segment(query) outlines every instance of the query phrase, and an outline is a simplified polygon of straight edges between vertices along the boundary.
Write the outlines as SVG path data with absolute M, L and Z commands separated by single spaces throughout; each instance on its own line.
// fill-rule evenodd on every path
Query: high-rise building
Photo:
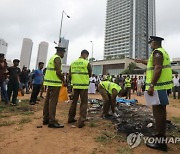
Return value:
M 68 50 L 69 40 L 67 40 L 63 38 L 61 38 L 61 47 L 67 48 L 66 49 L 66 53 L 65 51 L 64 58 L 62 60 L 62 64 L 67 64 L 67 60 Z
M 121 58 L 119 57 L 142 58 L 147 59 L 149 55 L 150 50 L 148 44 L 148 40 L 149 36 L 154 35 L 155 35 L 155 0 L 107 0 L 106 17 L 105 37 L 104 50 L 104 59 Z
M 28 68 L 30 67 L 30 63 L 32 50 L 33 44 L 32 40 L 28 38 L 24 38 L 23 41 L 21 52 L 20 61 L 20 68 L 24 68 L 22 67 L 25 66 Z
M 39 62 L 43 62 L 45 67 L 46 63 L 48 50 L 48 46 L 50 45 L 46 42 L 41 42 L 39 45 L 38 49 L 38 53 L 36 63 L 36 68 L 38 68 L 38 64 Z
M 5 56 L 6 58 L 7 51 L 8 43 L 5 42 L 5 40 L 0 38 L 0 53 L 3 53 Z

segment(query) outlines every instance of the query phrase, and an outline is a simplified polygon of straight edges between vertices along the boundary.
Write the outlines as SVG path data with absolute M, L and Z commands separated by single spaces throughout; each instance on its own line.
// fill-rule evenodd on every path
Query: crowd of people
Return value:
M 149 95 L 153 96 L 154 91 L 157 91 L 160 103 L 159 105 L 153 105 L 153 113 L 156 123 L 158 133 L 156 137 L 165 137 L 166 107 L 169 103 L 167 96 L 167 91 L 173 90 L 173 96 L 176 100 L 176 92 L 178 92 L 178 99 L 180 99 L 180 80 L 177 73 L 172 80 L 172 71 L 168 54 L 161 46 L 161 42 L 163 38 L 152 36 L 149 42 L 153 51 L 148 61 L 137 59 L 134 62 L 146 64 L 147 68 L 146 76 L 123 75 L 121 74 L 115 76 L 110 74 L 95 76 L 97 75 L 92 74 L 92 69 L 88 60 L 89 52 L 86 50 L 82 50 L 79 58 L 70 64 L 69 73 L 64 74 L 62 71 L 62 65 L 61 60 L 64 56 L 65 48 L 61 47 L 56 47 L 56 52 L 50 59 L 45 70 L 44 67 L 44 63 L 40 61 L 37 69 L 32 71 L 28 70 L 25 66 L 21 70 L 18 66 L 20 61 L 17 59 L 13 59 L 13 66 L 8 67 L 3 54 L 0 53 L 0 77 L 1 99 L 6 104 L 17 105 L 17 97 L 19 91 L 22 95 L 31 93 L 29 104 L 34 105 L 38 103 L 37 95 L 39 95 L 44 98 L 42 94 L 48 86 L 43 110 L 43 125 L 48 125 L 49 128 L 62 128 L 65 126 L 56 120 L 56 110 L 60 89 L 63 86 L 67 87 L 68 91 L 73 94 L 72 101 L 69 110 L 68 119 L 68 123 L 73 123 L 77 121 L 77 126 L 80 128 L 84 127 L 86 119 L 88 102 L 88 94 L 94 94 L 98 91 L 102 96 L 104 101 L 102 117 L 106 118 L 110 116 L 109 113 L 110 106 L 114 116 L 116 116 L 116 107 L 115 98 L 118 96 L 125 96 L 127 99 L 131 99 L 131 93 L 135 93 L 137 96 L 141 96 L 146 89 Z M 148 143 L 147 146 L 158 149 L 167 150 L 166 144 L 154 144 Z M 80 115 L 78 120 L 75 119 L 76 113 L 77 103 L 80 95 L 81 104 L 80 105 Z
M 36 70 L 32 70 L 32 73 L 25 65 L 22 69 L 22 70 L 18 67 L 19 65 L 20 60 L 16 59 L 13 60 L 13 66 L 8 66 L 5 59 L 4 58 L 4 54 L 0 53 L 0 83 L 1 97 L 1 101 L 6 103 L 4 104 L 8 105 L 9 104 L 15 106 L 18 104 L 18 98 L 17 100 L 18 95 L 20 95 L 24 96 L 25 93 L 29 95 L 31 90 L 31 95 L 29 103 L 32 105 L 36 103 L 37 99 L 37 97 L 41 89 L 42 89 L 41 94 L 41 98 L 42 96 L 43 98 L 42 93 L 44 90 L 42 84 L 43 86 L 43 77 L 45 72 L 42 71 L 44 64 L 43 62 L 39 62 L 39 66 L 38 67 Z
M 90 79 L 90 84 L 88 89 L 88 93 L 91 94 L 95 94 L 98 90 L 98 84 L 102 81 L 107 80 L 115 83 L 119 85 L 124 89 L 125 89 L 129 92 L 127 97 L 125 97 L 131 99 L 131 93 L 138 95 L 136 96 L 141 96 L 145 90 L 145 76 L 141 75 L 140 74 L 137 78 L 137 75 L 121 75 L 123 74 L 115 75 L 109 75 L 109 73 L 106 75 L 101 75 L 97 76 L 93 74 L 91 78 Z
M 90 94 L 94 94 L 98 92 L 98 84 L 102 81 L 107 80 L 115 83 L 119 85 L 128 92 L 126 98 L 126 99 L 130 99 L 131 98 L 131 94 L 134 94 L 138 96 L 143 96 L 144 94 L 146 83 L 145 85 L 146 76 L 142 75 L 121 75 L 123 74 L 115 75 L 109 75 L 109 73 L 106 75 L 97 75 L 97 76 L 93 74 L 91 78 L 90 76 L 90 84 L 88 89 L 88 93 Z M 173 94 L 173 98 L 176 99 L 176 98 L 180 99 L 180 78 L 178 77 L 178 73 L 177 73 L 172 76 L 173 81 L 173 88 L 167 90 L 168 95 L 172 93 Z M 127 85 L 127 82 L 129 82 L 129 85 Z M 130 81 L 127 80 L 130 79 Z

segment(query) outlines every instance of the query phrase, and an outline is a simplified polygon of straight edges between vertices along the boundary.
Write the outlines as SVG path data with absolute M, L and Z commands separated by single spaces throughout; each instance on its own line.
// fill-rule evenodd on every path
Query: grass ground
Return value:
M 92 117 L 89 115 L 90 120 L 86 122 L 86 126 L 81 129 L 77 128 L 75 124 L 71 125 L 67 123 L 67 117 L 70 104 L 68 103 L 58 103 L 57 109 L 57 113 L 56 118 L 60 120 L 63 124 L 64 122 L 65 128 L 61 129 L 51 129 L 46 126 L 42 126 L 42 112 L 44 99 L 41 99 L 40 104 L 34 106 L 30 106 L 28 99 L 30 95 L 25 95 L 27 96 L 21 98 L 21 103 L 17 106 L 7 106 L 0 102 L 0 153 L 5 154 L 31 154 L 29 153 L 42 154 L 46 153 L 55 154 L 67 154 L 71 153 L 84 154 L 97 154 L 101 153 L 106 154 L 112 153 L 113 154 L 120 154 L 143 153 L 150 154 L 163 153 L 156 150 L 150 149 L 146 147 L 143 143 L 136 148 L 132 149 L 128 146 L 126 139 L 127 138 L 125 134 L 119 133 L 114 129 L 114 124 L 111 123 L 111 121 L 101 119 L 100 115 L 96 114 Z M 172 120 L 176 125 L 180 125 L 180 101 L 170 98 L 170 104 L 167 109 L 168 113 L 168 119 Z M 177 154 L 180 150 L 180 144 L 169 144 L 169 153 L 175 153 Z M 139 103 L 144 104 L 144 98 L 133 95 L 134 98 L 138 99 Z M 101 98 L 100 95 L 89 95 L 89 97 L 94 98 Z M 171 132 L 171 135 L 176 136 L 180 135 L 177 133 Z M 79 112 L 79 108 L 77 111 L 77 117 Z

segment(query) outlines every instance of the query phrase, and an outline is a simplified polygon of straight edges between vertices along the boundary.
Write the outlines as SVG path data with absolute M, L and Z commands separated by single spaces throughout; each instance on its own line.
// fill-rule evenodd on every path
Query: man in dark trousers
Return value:
M 107 119 L 112 116 L 116 117 L 117 115 L 118 114 L 114 111 L 118 111 L 116 109 L 116 97 L 118 96 L 122 96 L 122 90 L 121 86 L 118 85 L 118 84 L 108 81 L 101 81 L 98 87 L 98 89 L 102 97 L 104 102 L 103 105 L 103 112 L 102 116 L 105 120 L 107 117 Z M 114 115 L 111 115 L 109 114 L 110 106 L 113 114 Z
M 89 52 L 86 50 L 82 50 L 81 55 L 78 59 L 71 64 L 69 72 L 69 76 L 71 80 L 71 83 L 73 87 L 74 92 L 73 101 L 71 104 L 69 111 L 68 123 L 71 123 L 76 122 L 75 118 L 76 112 L 77 102 L 79 98 L 79 94 L 81 99 L 80 110 L 80 116 L 78 120 L 78 127 L 81 128 L 84 126 L 84 122 L 86 119 L 87 110 L 88 102 L 88 96 L 89 78 L 91 77 L 92 73 L 92 69 L 90 64 L 88 60 L 87 59 L 89 55 Z
M 32 77 L 33 75 L 33 87 L 31 96 L 30 100 L 29 104 L 30 102 L 30 105 L 35 105 L 37 100 L 37 97 L 40 91 L 43 81 L 43 72 L 42 70 L 44 66 L 44 63 L 43 62 L 39 62 L 38 67 L 39 68 L 34 71 Z
M 63 85 L 61 84 L 65 84 L 66 85 L 62 71 L 62 60 L 61 60 L 64 56 L 65 48 L 60 47 L 56 47 L 57 52 L 51 57 L 48 63 L 48 64 L 44 78 L 44 85 L 47 86 L 48 86 L 48 90 L 47 90 L 45 102 L 43 112 L 43 125 L 48 125 L 49 128 L 63 128 L 64 126 L 63 124 L 59 124 L 56 120 L 55 118 L 56 112 L 56 107 L 57 105 L 60 88 Z
M 13 106 L 17 105 L 17 97 L 20 84 L 20 81 L 19 76 L 21 72 L 20 68 L 18 67 L 20 60 L 16 59 L 14 59 L 13 62 L 13 66 L 12 66 L 8 68 L 9 74 L 8 72 L 9 76 L 8 89 L 7 89 L 9 100 L 11 100 L 11 94 L 12 96 L 12 101 L 11 105 L 15 105 Z M 13 92 L 13 96 L 12 94 Z
M 3 53 L 0 53 L 0 81 L 1 95 L 1 101 L 4 101 L 6 105 L 7 104 L 9 103 L 8 95 L 5 87 L 5 81 L 7 70 L 7 63 L 5 62 L 4 55 Z
M 156 138 L 161 139 L 163 140 L 166 136 L 166 105 L 169 105 L 167 93 L 167 89 L 171 89 L 173 85 L 172 78 L 172 72 L 170 60 L 168 53 L 162 48 L 161 43 L 164 39 L 160 37 L 152 36 L 151 36 L 149 41 L 150 45 L 153 50 L 148 60 L 149 61 L 136 59 L 136 62 L 142 63 L 147 65 L 146 78 L 146 89 L 149 95 L 153 97 L 154 91 L 157 91 L 159 100 L 160 101 L 160 105 L 153 105 L 152 107 L 155 120 L 156 127 L 157 133 L 155 136 Z M 166 143 L 162 142 L 163 143 L 147 143 L 146 145 L 151 148 L 167 151 L 167 147 Z
M 28 69 L 26 69 L 28 68 L 24 66 L 22 69 L 22 72 L 20 74 L 20 79 L 21 85 L 20 83 L 21 88 L 23 91 L 24 93 L 24 87 L 26 90 L 26 94 L 29 94 L 29 89 L 28 85 L 29 79 L 29 74 L 30 74 Z

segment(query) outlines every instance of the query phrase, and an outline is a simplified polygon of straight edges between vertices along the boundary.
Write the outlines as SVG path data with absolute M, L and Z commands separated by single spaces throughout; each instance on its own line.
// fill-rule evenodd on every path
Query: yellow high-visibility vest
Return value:
M 118 93 L 120 92 L 122 88 L 117 84 L 113 82 L 107 81 L 101 81 L 100 84 L 106 91 L 108 91 L 109 94 L 112 94 L 112 90 L 115 89 L 116 89 Z
M 73 89 L 88 89 L 89 85 L 89 76 L 88 69 L 87 69 L 89 61 L 86 60 L 82 58 L 78 58 L 77 60 L 72 63 L 70 67 L 71 67 L 71 82 L 73 86 Z
M 49 86 L 53 86 L 58 87 L 62 86 L 62 82 L 59 78 L 56 73 L 54 62 L 54 59 L 58 57 L 59 58 L 61 59 L 60 56 L 59 57 L 56 53 L 55 55 L 53 55 L 49 61 L 47 66 L 46 71 L 44 78 L 44 83 L 42 84 Z M 61 67 L 62 69 L 62 64 Z
M 172 72 L 170 60 L 168 53 L 162 48 L 158 48 L 154 50 L 151 55 L 149 59 L 147 64 L 146 77 L 146 90 L 148 90 L 150 85 L 151 84 L 154 72 L 153 59 L 153 52 L 156 50 L 160 51 L 163 55 L 163 66 L 160 77 L 159 78 L 157 82 L 154 86 L 154 90 L 162 90 L 171 89 L 173 86 L 172 76 Z
M 131 87 L 131 79 L 129 78 L 128 80 L 126 77 L 125 82 L 125 87 Z

